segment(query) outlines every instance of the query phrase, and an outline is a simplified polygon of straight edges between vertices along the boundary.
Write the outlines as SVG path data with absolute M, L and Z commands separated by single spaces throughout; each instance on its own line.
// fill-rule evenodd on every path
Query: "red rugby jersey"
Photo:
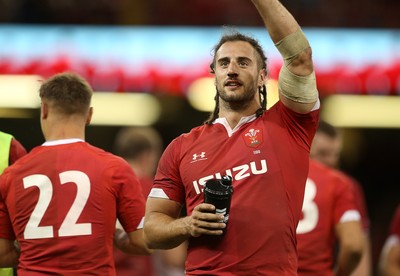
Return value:
M 12 166 L 6 169 L 0 179 L 0 238 L 17 239 L 22 249 L 18 269 L 18 275 L 60 274 L 65 275 L 115 275 L 112 252 L 116 218 L 118 218 L 127 232 L 136 231 L 144 215 L 144 201 L 138 179 L 127 162 L 120 158 L 76 139 L 49 142 L 35 148 L 27 155 L 20 159 Z
M 303 215 L 297 228 L 297 235 L 299 262 L 298 275 L 333 275 L 334 247 L 336 241 L 335 230 L 335 225 L 344 221 L 357 221 L 361 219 L 360 215 L 357 209 L 352 182 L 339 171 L 329 168 L 318 162 L 311 159 L 309 173 L 306 186 L 302 211 Z
M 316 130 L 319 110 L 305 114 L 297 114 L 279 102 L 259 117 L 252 116 L 243 118 L 232 131 L 225 118 L 219 118 L 213 125 L 204 125 L 193 129 L 190 133 L 179 136 L 168 146 L 159 163 L 154 185 L 150 196 L 170 199 L 186 205 L 187 211 L 190 215 L 194 207 L 203 201 L 203 187 L 206 180 L 228 174 L 232 176 L 234 190 L 226 235 L 222 237 L 203 236 L 190 239 L 186 264 L 186 274 L 194 275 L 297 275 L 297 256 L 295 230 L 300 216 L 305 183 L 308 171 L 309 149 Z

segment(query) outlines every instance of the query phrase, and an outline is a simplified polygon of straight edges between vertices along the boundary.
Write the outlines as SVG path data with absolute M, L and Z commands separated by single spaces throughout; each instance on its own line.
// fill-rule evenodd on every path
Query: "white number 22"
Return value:
M 315 182 L 308 178 L 306 184 L 302 210 L 303 214 L 303 219 L 300 220 L 296 230 L 296 234 L 303 234 L 312 231 L 316 226 L 318 222 L 319 216 L 319 212 L 317 204 L 314 201 L 317 192 L 317 188 Z
M 89 178 L 85 173 L 78 171 L 67 171 L 59 174 L 61 185 L 72 182 L 76 184 L 77 188 L 77 192 L 76 197 L 58 231 L 58 236 L 73 236 L 90 235 L 92 232 L 92 227 L 91 223 L 77 223 L 77 221 L 88 199 L 90 192 L 90 182 Z M 50 179 L 46 175 L 36 174 L 23 178 L 24 189 L 35 186 L 39 188 L 39 196 L 38 201 L 31 215 L 24 231 L 24 238 L 29 239 L 52 238 L 54 235 L 53 226 L 39 226 L 40 223 L 51 201 L 53 193 L 53 186 Z

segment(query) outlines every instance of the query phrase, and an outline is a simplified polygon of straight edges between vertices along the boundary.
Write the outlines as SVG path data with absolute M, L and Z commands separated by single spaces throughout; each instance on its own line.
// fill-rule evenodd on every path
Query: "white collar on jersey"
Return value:
M 219 123 L 223 125 L 227 131 L 229 137 L 231 137 L 233 134 L 235 132 L 243 125 L 256 119 L 256 114 L 251 115 L 246 117 L 242 117 L 239 122 L 235 127 L 234 129 L 231 128 L 225 117 L 219 118 L 218 118 L 212 123 L 214 124 Z
M 82 139 L 78 138 L 71 138 L 67 139 L 62 139 L 58 140 L 46 141 L 46 142 L 41 145 L 43 146 L 51 146 L 64 144 L 68 144 L 78 142 L 86 142 Z

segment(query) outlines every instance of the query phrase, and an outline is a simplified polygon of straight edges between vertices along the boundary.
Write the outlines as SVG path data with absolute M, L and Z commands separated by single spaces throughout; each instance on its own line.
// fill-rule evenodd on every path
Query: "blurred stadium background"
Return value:
M 212 48 L 223 31 L 222 25 L 233 25 L 260 40 L 267 52 L 270 72 L 269 101 L 274 102 L 275 80 L 281 63 L 279 56 L 266 33 L 257 12 L 248 0 L 92 0 L 0 0 L 0 129 L 13 134 L 28 150 L 44 141 L 40 131 L 37 90 L 38 80 L 63 71 L 76 71 L 88 79 L 96 92 L 94 101 L 95 115 L 93 124 L 87 128 L 87 141 L 110 151 L 116 131 L 127 125 L 151 125 L 161 132 L 166 146 L 175 137 L 204 121 L 215 103 L 209 101 L 215 92 L 208 71 Z M 392 0 L 324 0 L 308 0 L 290 1 L 283 2 L 300 22 L 312 45 L 322 103 L 323 118 L 344 130 L 344 149 L 342 169 L 358 179 L 364 187 L 370 216 L 373 257 L 375 265 L 388 230 L 388 225 L 400 197 L 399 179 L 400 131 L 400 24 L 398 17 L 400 1 Z

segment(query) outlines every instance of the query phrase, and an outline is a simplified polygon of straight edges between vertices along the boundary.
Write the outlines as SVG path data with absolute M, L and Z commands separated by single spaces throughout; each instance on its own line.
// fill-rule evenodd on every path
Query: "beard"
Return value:
M 228 107 L 233 110 L 238 110 L 245 109 L 249 105 L 255 100 L 255 95 L 259 89 L 256 84 L 250 87 L 242 85 L 235 90 L 229 90 L 229 88 L 222 85 L 216 85 L 217 93 L 221 100 L 223 101 L 220 103 L 226 106 L 230 106 Z

